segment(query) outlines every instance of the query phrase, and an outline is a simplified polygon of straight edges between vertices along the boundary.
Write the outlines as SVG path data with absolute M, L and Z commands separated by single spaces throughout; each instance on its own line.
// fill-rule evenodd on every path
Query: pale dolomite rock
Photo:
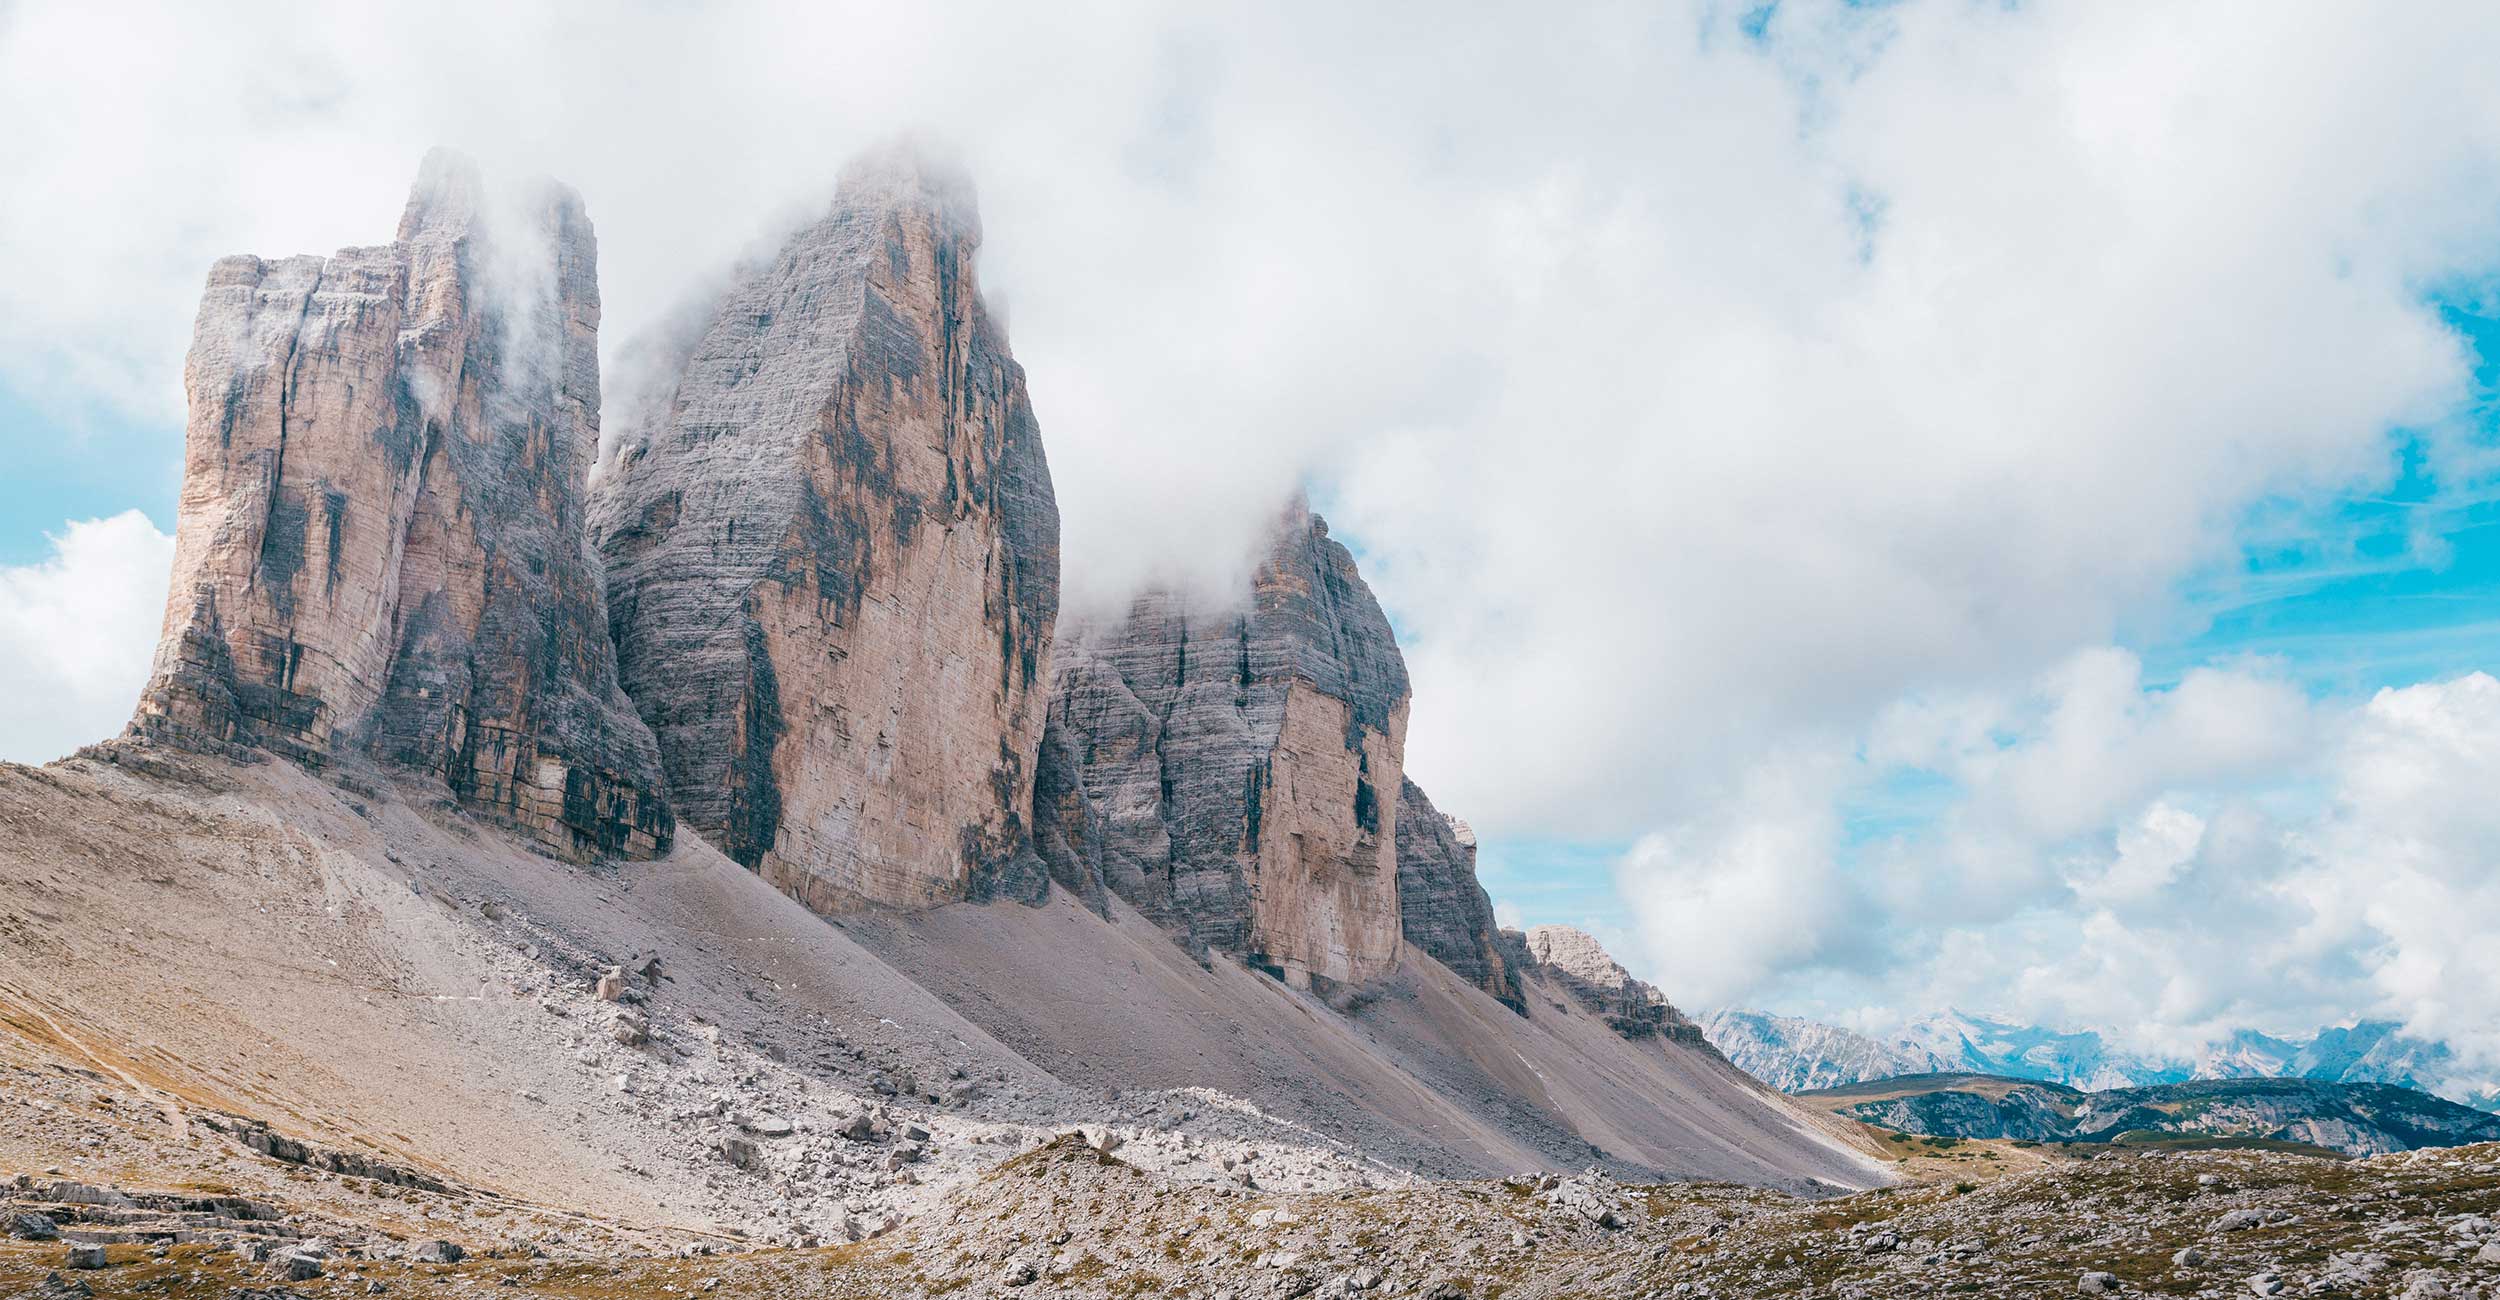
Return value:
M 625 686 L 657 737 L 678 814 L 726 852 L 820 912 L 871 903 L 920 907 L 1002 892 L 1033 899 L 1048 885 L 1025 825 L 1043 724 L 1058 587 L 1058 514 L 1022 372 L 977 290 L 973 267 L 980 231 L 969 181 L 898 147 L 852 165 L 830 210 L 727 291 L 683 352 L 667 395 L 629 418 L 603 472 L 594 511 Z
M 189 415 L 175 567 L 158 657 L 130 729 L 138 737 L 182 746 L 267 748 L 315 768 L 357 753 L 438 774 L 465 805 L 518 827 L 567 857 L 661 852 L 672 836 L 654 743 L 618 688 L 602 590 L 586 546 L 585 479 L 597 445 L 600 399 L 595 238 L 576 193 L 544 183 L 514 210 L 489 217 L 486 191 L 469 161 L 440 151 L 428 156 L 392 244 L 289 259 L 226 258 L 212 268 L 186 370 Z
M 1398 821 L 1409 682 L 1389 625 L 1344 547 L 1328 537 L 1326 525 L 1296 500 L 1238 608 L 1206 608 L 1167 591 L 1144 594 L 1115 625 L 1066 631 L 1039 781 L 1039 846 L 1056 879 L 1085 895 L 1107 886 L 1196 949 L 1231 952 L 1298 985 L 1360 985 L 1393 968 L 1400 948 Z
M 1538 974 L 1556 982 L 1604 1019 L 1626 1039 L 1659 1036 L 1707 1046 L 1702 1030 L 1678 1011 L 1656 987 L 1633 977 L 1590 934 L 1568 925 L 1539 925 L 1522 931 L 1505 929 L 1498 933 L 1505 960 L 1521 975 Z
M 1401 782 L 1397 843 L 1398 885 L 1404 939 L 1516 1010 L 1525 1008 L 1517 977 L 1502 955 L 1492 903 L 1476 877 L 1476 839 L 1465 823 L 1439 812 L 1412 779 Z

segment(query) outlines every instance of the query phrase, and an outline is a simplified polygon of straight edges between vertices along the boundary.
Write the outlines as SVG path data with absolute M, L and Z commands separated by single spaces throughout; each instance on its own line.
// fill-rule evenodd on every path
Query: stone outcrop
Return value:
M 1058 589 L 1058 514 L 1023 374 L 975 285 L 979 225 L 969 181 L 898 147 L 851 166 L 829 211 L 729 288 L 682 351 L 673 387 L 623 429 L 603 469 L 594 510 L 623 682 L 657 739 L 677 814 L 727 853 L 820 912 L 868 902 L 913 907 L 1047 887 L 1026 823 L 1042 735 Z
M 1572 926 L 1540 925 L 1522 931 L 1503 928 L 1497 936 L 1505 959 L 1516 973 L 1541 977 L 1557 985 L 1589 1009 L 1601 1015 L 1618 1034 L 1630 1039 L 1662 1037 L 1703 1046 L 1708 1044 L 1699 1027 L 1678 1011 L 1656 987 L 1633 977 L 1609 955 L 1594 937 Z
M 1517 978 L 1502 953 L 1493 907 L 1476 874 L 1476 839 L 1465 823 L 1439 812 L 1412 779 L 1401 782 L 1397 828 L 1398 887 L 1403 933 L 1406 941 L 1518 1011 L 1525 1009 Z
M 1359 985 L 1389 971 L 1399 953 L 1398 835 L 1408 680 L 1389 625 L 1347 552 L 1302 502 L 1294 502 L 1238 606 L 1216 609 L 1167 591 L 1144 594 L 1111 626 L 1064 630 L 1040 781 L 1038 844 L 1055 878 L 1082 890 L 1099 881 L 1197 950 L 1228 951 L 1297 985 Z
M 427 157 L 392 244 L 276 260 L 232 256 L 212 268 L 185 372 L 189 411 L 176 560 L 161 645 L 130 730 L 143 739 L 194 747 L 264 748 L 316 768 L 357 755 L 440 775 L 463 804 L 520 828 L 564 856 L 658 853 L 673 833 L 652 740 L 618 688 L 601 586 L 586 544 L 585 482 L 599 436 L 596 243 L 577 194 L 549 183 L 494 217 L 474 165 L 441 151 Z

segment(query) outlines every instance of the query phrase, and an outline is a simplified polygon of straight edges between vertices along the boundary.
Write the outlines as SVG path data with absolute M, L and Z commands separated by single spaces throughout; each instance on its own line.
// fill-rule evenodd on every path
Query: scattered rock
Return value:
M 34 1300 L 90 1300 L 95 1291 L 83 1281 L 63 1278 L 58 1272 L 47 1272 L 34 1295 Z

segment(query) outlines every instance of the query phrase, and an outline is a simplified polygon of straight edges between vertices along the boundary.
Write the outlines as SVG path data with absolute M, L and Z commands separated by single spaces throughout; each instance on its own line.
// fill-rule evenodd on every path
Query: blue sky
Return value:
M 57 533 L 66 520 L 100 518 L 138 508 L 160 529 L 170 533 L 181 472 L 179 424 L 141 421 L 104 404 L 37 403 L 0 377 L 0 516 L 0 566 L 38 562 L 50 550 L 46 535 Z
M 2186 666 L 2232 655 L 2262 655 L 2280 659 L 2318 693 L 2356 694 L 2491 666 L 2500 637 L 2500 491 L 2490 479 L 2442 482 L 2432 474 L 2433 450 L 2419 433 L 2405 437 L 2397 449 L 2398 477 L 2383 493 L 2345 495 L 2326 502 L 2292 502 L 2289 528 L 2253 524 L 2238 570 L 2188 585 L 2183 603 L 2193 634 L 2144 648 L 2158 676 L 2173 678 Z M 2500 440 L 2500 318 L 2474 305 L 2452 303 L 2441 316 L 2469 348 L 2476 391 L 2452 436 L 2487 455 Z

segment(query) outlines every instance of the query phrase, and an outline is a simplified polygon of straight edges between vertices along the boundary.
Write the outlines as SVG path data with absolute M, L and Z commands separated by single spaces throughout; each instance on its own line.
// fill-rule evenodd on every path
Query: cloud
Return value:
M 1992 914 L 2061 895 L 2078 872 L 2096 877 L 2096 890 L 2155 869 L 2145 859 L 2188 831 L 2177 819 L 2197 814 L 2159 803 L 2169 790 L 2227 793 L 2245 783 L 2281 780 L 2308 759 L 2321 727 L 2308 698 L 2267 662 L 2199 667 L 2165 690 L 2146 687 L 2137 655 L 2114 646 L 2076 651 L 2018 690 L 1965 689 L 1904 699 L 1880 712 L 1861 750 L 1869 774 L 1901 769 L 1929 773 L 1949 783 L 1961 796 L 1912 837 L 1881 846 L 1876 855 L 1896 891 L 1914 896 L 1934 915 Z M 2080 838 L 2108 839 L 2123 820 L 2135 853 L 2098 868 L 2072 862 L 2072 845 Z
M 1618 104 L 1620 130 L 1577 121 L 1540 187 L 1506 196 L 1495 308 L 1468 319 L 1485 360 L 1481 404 L 1364 443 L 1353 459 L 1341 521 L 1379 555 L 1374 578 L 1414 636 L 1413 765 L 1441 799 L 1498 835 L 1520 825 L 1643 830 L 1645 818 L 1684 813 L 1718 773 L 1818 731 L 1852 731 L 1901 695 L 2025 674 L 2082 646 L 2171 625 L 2180 578 L 2236 565 L 2235 528 L 2259 502 L 2313 500 L 2387 480 L 2395 429 L 2450 420 L 2469 394 L 2460 344 L 2422 300 L 2423 286 L 2493 266 L 2495 93 L 2459 55 L 2492 48 L 2500 27 L 2460 14 L 2438 28 L 2235 6 L 1907 4 L 1864 9 L 1780 5 L 1759 58 L 1721 46 L 1661 58 L 1660 85 L 1644 104 Z
M 1768 1001 L 1882 1029 L 1925 1010 L 1965 1006 L 2059 1028 L 2099 1028 L 2122 1048 L 2184 1058 L 2246 1027 L 2291 1036 L 2359 1018 L 2389 1019 L 2456 1050 L 2465 1093 L 2500 1079 L 2500 970 L 2481 921 L 2500 906 L 2500 814 L 2484 794 L 2500 781 L 2500 681 L 2481 673 L 2379 692 L 2365 701 L 2301 700 L 2261 663 L 2199 669 L 2171 688 L 2146 688 L 2131 655 L 2100 648 L 2080 653 L 2019 692 L 1906 702 L 1886 713 L 1879 739 L 1788 764 L 1820 775 L 1814 784 L 1756 776 L 1718 811 L 1643 841 L 1624 861 L 1625 888 L 1650 965 L 1723 1000 Z M 1832 833 L 1833 817 L 1875 795 L 1915 765 L 1950 782 L 1942 806 L 1898 834 L 1853 839 Z
M 2108 903 L 2142 901 L 2156 896 L 2192 863 L 2205 835 L 2206 820 L 2192 813 L 2157 800 L 2132 823 L 2119 828 L 2115 836 L 2115 858 L 2068 879 L 2069 887 L 2084 901 Z
M 1828 762 L 1767 762 L 1747 775 L 1715 814 L 1639 840 L 1619 868 L 1619 886 L 1631 906 L 1638 946 L 1654 979 L 1693 1006 L 1716 1006 L 1797 960 L 1817 956 L 1850 907 L 1838 874 L 1839 834 Z
M 2358 951 L 2376 1012 L 2405 1020 L 2425 1036 L 2446 1039 L 2483 1069 L 2500 1076 L 2500 961 L 2483 922 L 2500 908 L 2500 876 L 2491 869 L 2500 846 L 2500 813 L 2489 793 L 2500 778 L 2500 681 L 2479 672 L 2453 680 L 2379 691 L 2360 712 L 2338 754 L 2333 802 L 2323 819 L 2292 831 L 2289 850 L 2296 869 L 2281 886 L 2307 915 L 2292 939 L 2298 951 Z
M 0 760 L 43 763 L 120 731 L 146 679 L 162 616 L 174 542 L 135 510 L 103 519 L 70 522 L 51 540 L 52 554 L 35 564 L 0 568 L 0 662 L 10 667 L 10 689 L 0 693 Z
M 2420 285 L 2493 262 L 2496 19 L 2473 5 L 2414 20 L 2293 6 L 1788 2 L 1749 36 L 1750 4 L 1585 5 L 1565 14 L 1433 5 L 1169 7 L 1111 1 L 1044 13 L 976 5 L 268 6 L 260 22 L 167 2 L 143 17 L 67 4 L 14 5 L 0 25 L 0 166 L 24 201 L 0 214 L 0 367 L 22 389 L 170 415 L 199 279 L 217 254 L 317 250 L 379 238 L 426 146 L 465 147 L 502 175 L 544 170 L 579 185 L 599 226 L 611 357 L 789 211 L 819 201 L 847 152 L 900 129 L 952 142 L 982 182 L 988 219 L 984 277 L 1013 322 L 1061 484 L 1072 599 L 1099 605 L 1147 576 L 1232 574 L 1275 501 L 1306 473 L 1322 479 L 1417 644 L 1417 765 L 1493 830 L 1639 831 L 1691 776 L 1800 721 L 1827 722 L 1960 671 L 2032 662 L 2088 640 L 2226 542 L 2233 515 L 2258 495 L 2382 476 L 2390 423 L 2437 421 L 2464 379 L 2456 343 L 2418 299 Z M 61 51 L 113 49 L 110 79 Z M 1523 755 L 1550 779 L 1508 780 Z

